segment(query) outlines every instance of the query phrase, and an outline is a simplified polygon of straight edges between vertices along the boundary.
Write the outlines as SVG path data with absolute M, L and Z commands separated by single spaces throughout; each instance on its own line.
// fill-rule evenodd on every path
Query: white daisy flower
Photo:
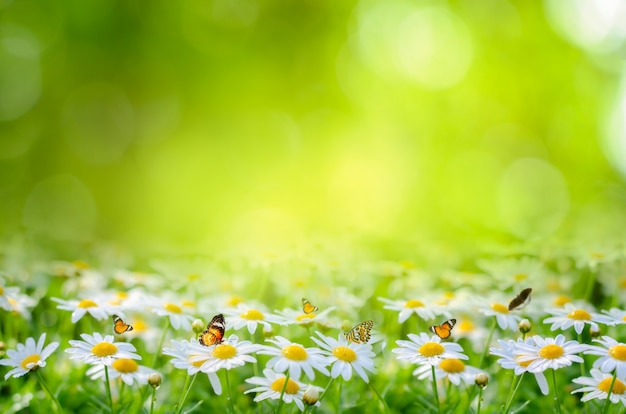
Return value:
M 528 371 L 528 366 L 531 362 L 530 360 L 524 361 L 520 360 L 523 355 L 535 355 L 535 352 L 526 352 L 526 354 L 519 348 L 518 344 L 527 344 L 532 346 L 534 342 L 530 337 L 523 340 L 519 337 L 517 341 L 511 340 L 498 340 L 497 342 L 500 348 L 490 347 L 490 354 L 501 357 L 497 361 L 504 369 L 513 369 L 516 376 L 519 376 Z M 543 372 L 537 372 L 533 374 L 542 394 L 545 395 L 549 395 L 549 389 L 547 381 Z
M 576 333 L 581 334 L 586 324 L 590 325 L 590 330 L 599 331 L 598 323 L 608 324 L 611 320 L 606 316 L 578 307 L 571 303 L 567 303 L 561 308 L 557 308 L 547 309 L 547 312 L 552 315 L 552 316 L 543 320 L 543 323 L 548 324 L 552 324 L 551 331 L 559 330 L 567 330 L 573 326 Z
M 31 309 L 37 305 L 37 301 L 29 296 L 19 292 L 17 292 L 12 294 L 8 297 L 8 301 L 10 306 L 10 311 L 16 314 L 18 314 L 22 317 L 27 320 L 31 320 L 32 316 Z
M 279 372 L 284 372 L 289 370 L 290 378 L 299 379 L 303 370 L 312 381 L 315 377 L 314 369 L 327 376 L 330 374 L 326 368 L 328 363 L 321 350 L 317 348 L 305 348 L 300 344 L 292 342 L 280 336 L 276 336 L 274 340 L 266 340 L 276 345 L 276 347 L 268 346 L 262 346 L 258 353 L 273 356 L 267 363 L 266 366 Z
M 534 344 L 527 342 L 516 344 L 520 353 L 517 360 L 521 363 L 529 362 L 528 367 L 528 372 L 542 372 L 549 368 L 556 370 L 565 366 L 569 366 L 574 362 L 580 363 L 584 360 L 577 354 L 587 350 L 587 345 L 581 344 L 574 340 L 566 341 L 564 335 L 560 334 L 553 338 L 543 338 L 537 335 L 531 337 Z
M 616 340 L 608 336 L 603 336 L 602 339 L 595 339 L 592 341 L 602 344 L 603 346 L 588 345 L 585 354 L 602 356 L 594 362 L 593 367 L 599 369 L 604 372 L 610 373 L 617 369 L 617 376 L 621 378 L 626 378 L 626 344 L 617 342 Z
M 609 310 L 602 310 L 602 313 L 606 315 L 607 319 L 607 324 L 612 326 L 617 325 L 626 324 L 626 311 L 618 308 L 612 308 Z
M 151 307 L 152 312 L 160 316 L 167 316 L 171 325 L 175 330 L 182 329 L 186 331 L 191 330 L 191 324 L 195 317 L 185 313 L 185 308 L 187 303 L 183 302 L 179 303 L 174 303 L 174 301 L 166 301 L 158 299 L 154 299 L 146 304 Z
M 83 341 L 75 340 L 68 341 L 73 348 L 64 349 L 66 353 L 70 354 L 70 359 L 83 361 L 88 364 L 111 365 L 115 359 L 124 358 L 141 360 L 141 356 L 134 353 L 136 350 L 132 344 L 124 342 L 114 342 L 114 335 L 108 335 L 104 337 L 99 333 L 94 333 L 93 335 L 83 334 L 80 335 Z
M 340 374 L 345 381 L 351 379 L 353 369 L 367 384 L 369 380 L 366 370 L 374 374 L 375 372 L 373 359 L 376 355 L 372 350 L 372 345 L 368 343 L 358 344 L 347 340 L 343 334 L 339 335 L 337 340 L 316 332 L 321 340 L 314 337 L 310 338 L 326 351 L 324 353 L 328 355 L 328 361 L 332 365 L 330 376 L 336 379 Z
M 5 287 L 4 280 L 0 279 L 0 308 L 1 308 L 7 311 L 11 311 L 12 309 L 11 298 L 19 294 L 19 287 Z
M 466 355 L 462 354 L 463 349 L 459 344 L 451 342 L 441 342 L 441 338 L 436 335 L 430 337 L 425 333 L 420 333 L 420 335 L 408 334 L 410 341 L 404 340 L 397 340 L 398 348 L 392 349 L 392 352 L 397 354 L 397 360 L 407 360 L 412 363 L 419 364 L 424 363 L 437 366 L 441 359 L 447 358 L 468 359 Z
M 199 354 L 195 351 L 190 349 L 192 344 L 198 344 L 196 340 L 190 341 L 184 340 L 180 341 L 172 340 L 170 341 L 174 348 L 163 348 L 163 354 L 174 358 L 170 361 L 175 368 L 187 370 L 188 375 L 194 375 L 201 371 L 206 373 L 215 393 L 218 395 L 222 395 L 222 390 L 221 383 L 218 376 L 215 371 L 203 371 L 205 364 L 210 358 L 210 356 L 205 354 L 206 359 L 200 359 L 196 358 Z
M 135 382 L 141 385 L 144 385 L 148 383 L 148 378 L 150 374 L 159 373 L 155 370 L 138 364 L 132 359 L 124 358 L 114 359 L 108 370 L 109 379 L 121 378 L 124 383 L 131 386 Z M 102 378 L 102 379 L 106 378 L 105 371 L 105 365 L 95 365 L 89 368 L 85 373 L 93 380 Z
M 478 307 L 478 311 L 482 313 L 487 316 L 495 316 L 498 326 L 503 330 L 510 330 L 516 332 L 518 331 L 518 325 L 522 318 L 522 317 L 514 313 L 510 312 L 507 305 L 497 302 L 487 305 L 483 305 Z
M 112 311 L 110 307 L 103 298 L 97 297 L 92 297 L 79 300 L 65 300 L 58 298 L 52 298 L 52 300 L 58 303 L 57 309 L 72 311 L 71 318 L 72 323 L 75 323 L 87 314 L 89 314 L 98 320 L 104 320 L 109 318 L 116 311 Z
M 586 386 L 572 391 L 572 393 L 583 392 L 587 392 L 587 394 L 580 399 L 584 402 L 594 399 L 601 400 L 606 400 L 614 377 L 611 374 L 602 372 L 598 369 L 592 368 L 590 371 L 591 377 L 579 377 L 572 380 L 574 383 L 584 385 Z M 621 402 L 626 407 L 626 384 L 616 377 L 611 392 L 610 400 L 613 404 Z
M 237 336 L 233 334 L 225 341 L 219 344 L 212 346 L 205 346 L 195 341 L 190 342 L 188 352 L 193 355 L 189 359 L 190 362 L 204 361 L 201 367 L 202 372 L 216 371 L 223 369 L 230 370 L 230 369 L 245 365 L 245 363 L 257 363 L 256 358 L 248 354 L 257 352 L 262 347 L 247 340 L 239 341 Z
M 18 343 L 15 350 L 10 349 L 6 351 L 8 358 L 4 359 L 0 359 L 0 365 L 15 367 L 7 373 L 4 378 L 7 380 L 11 377 L 17 378 L 22 376 L 29 372 L 34 371 L 41 367 L 45 367 L 46 363 L 45 360 L 59 347 L 59 342 L 52 342 L 44 348 L 46 333 L 42 333 L 36 344 L 34 338 L 31 337 L 27 338 L 25 344 Z
M 417 299 L 401 300 L 392 300 L 380 297 L 379 296 L 378 300 L 387 304 L 382 308 L 399 312 L 398 317 L 399 323 L 403 323 L 413 314 L 424 320 L 429 321 L 437 317 L 442 315 L 446 317 L 450 317 L 450 315 L 443 307 L 428 303 L 428 305 L 422 301 Z
M 245 394 L 255 392 L 259 394 L 254 398 L 254 402 L 259 402 L 269 398 L 275 400 L 280 399 L 282 393 L 282 400 L 286 403 L 295 403 L 301 412 L 304 410 L 303 395 L 307 386 L 304 384 L 291 378 L 287 379 L 285 375 L 276 373 L 270 369 L 263 370 L 264 377 L 253 377 L 245 380 L 245 382 L 258 386 L 244 392 Z
M 232 328 L 236 330 L 240 330 L 245 326 L 250 334 L 254 334 L 260 324 L 263 326 L 264 330 L 268 331 L 272 331 L 272 327 L 271 324 L 276 324 L 285 325 L 286 323 L 282 317 L 272 314 L 263 308 L 259 307 L 253 307 L 244 303 L 239 303 L 235 308 L 227 309 L 223 312 L 227 317 L 227 328 Z
M 475 367 L 464 364 L 461 360 L 454 358 L 450 358 L 448 359 L 442 359 L 437 367 L 435 367 L 435 376 L 437 380 L 448 378 L 451 383 L 458 386 L 462 381 L 467 385 L 474 385 L 476 376 L 478 374 L 483 372 Z M 432 380 L 432 366 L 428 364 L 424 364 L 413 370 L 413 375 L 421 380 L 426 379 Z

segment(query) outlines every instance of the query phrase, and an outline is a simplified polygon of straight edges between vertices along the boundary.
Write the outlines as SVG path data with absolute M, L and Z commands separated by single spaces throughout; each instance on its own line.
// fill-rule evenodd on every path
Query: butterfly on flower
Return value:
M 510 311 L 516 309 L 520 309 L 530 303 L 531 297 L 532 288 L 525 288 L 513 299 L 509 302 L 508 309 Z
M 439 325 L 434 325 L 429 327 L 430 331 L 438 336 L 442 339 L 448 339 L 451 335 L 451 331 L 453 327 L 454 327 L 456 323 L 456 319 L 450 319 Z
M 208 346 L 221 343 L 223 339 L 225 330 L 225 320 L 223 314 L 219 314 L 214 316 L 210 322 L 205 330 L 199 335 L 198 340 L 201 345 Z
M 347 340 L 358 344 L 362 343 L 366 343 L 370 340 L 371 336 L 371 331 L 375 323 L 371 320 L 368 320 L 358 324 L 354 327 L 348 332 L 344 334 Z
M 302 298 L 303 311 L 305 314 L 309 314 L 318 310 L 318 307 L 315 306 L 310 303 L 306 298 Z
M 131 331 L 133 330 L 133 326 L 129 325 L 131 324 L 126 324 L 120 317 L 116 315 L 112 315 L 114 326 L 114 332 L 119 335 L 123 334 L 124 332 Z

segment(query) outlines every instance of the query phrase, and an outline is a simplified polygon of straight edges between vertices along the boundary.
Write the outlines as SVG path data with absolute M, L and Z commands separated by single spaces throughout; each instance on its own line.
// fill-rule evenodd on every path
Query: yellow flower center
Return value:
M 182 313 L 182 309 L 177 305 L 172 303 L 166 303 L 164 306 L 165 309 L 169 312 L 177 314 L 181 314 Z
M 464 371 L 465 367 L 464 363 L 458 359 L 446 359 L 442 361 L 441 360 L 439 367 L 444 371 L 448 373 L 459 373 Z
M 196 361 L 192 361 L 190 360 L 194 357 L 200 356 L 197 354 L 190 354 L 188 358 L 188 362 L 195 367 L 200 367 L 206 362 L 208 358 Z
M 408 300 L 404 306 L 406 308 L 415 308 L 424 307 L 424 303 L 418 300 L 412 299 L 410 300 Z
M 333 351 L 333 355 L 339 359 L 339 360 L 350 363 L 354 362 L 357 358 L 356 354 L 353 350 L 348 347 L 344 346 L 337 346 Z
M 241 318 L 251 320 L 264 320 L 264 315 L 259 311 L 254 309 L 250 309 L 245 312 L 241 314 Z
M 38 367 L 37 363 L 41 360 L 40 355 L 36 354 L 34 354 L 27 357 L 23 360 L 21 365 L 23 369 L 34 370 L 38 368 Z M 31 364 L 36 364 L 29 368 L 28 365 Z
M 297 322 L 298 321 L 301 321 L 305 319 L 311 319 L 315 317 L 316 316 L 315 313 L 310 313 L 308 314 L 302 314 L 296 317 Z
M 112 363 L 112 367 L 117 371 L 121 373 L 130 373 L 138 371 L 138 365 L 135 361 L 131 359 L 121 358 L 122 359 L 117 359 Z
M 87 269 L 89 268 L 89 264 L 84 261 L 80 260 L 75 260 L 71 262 L 77 269 L 83 269 L 81 270 Z
M 571 319 L 578 320 L 589 320 L 591 319 L 591 315 L 586 310 L 582 309 L 576 309 L 568 314 L 567 317 Z
M 121 299 L 126 299 L 128 296 L 127 292 L 126 292 L 121 291 L 116 293 L 116 296 Z
M 93 347 L 91 351 L 95 356 L 102 357 L 113 355 L 117 352 L 118 348 L 113 344 L 108 342 L 100 342 Z
M 519 282 L 523 281 L 527 279 L 527 275 L 523 273 L 522 273 L 514 275 L 514 277 L 515 281 Z
M 3 295 L 4 294 L 4 290 L 3 287 L 0 286 L 0 295 Z
M 553 302 L 555 306 L 563 307 L 566 303 L 570 303 L 572 301 L 570 297 L 566 295 L 559 295 Z
M 612 394 L 617 394 L 622 395 L 626 390 L 626 386 L 623 382 L 616 378 L 613 387 Z M 598 389 L 604 392 L 608 393 L 611 386 L 611 383 L 613 379 L 612 376 L 604 379 L 598 383 Z
M 86 308 L 95 307 L 99 306 L 93 301 L 88 299 L 82 299 L 77 306 L 80 308 Z
M 291 379 L 289 379 L 285 387 L 285 377 L 282 377 L 275 380 L 271 385 L 271 389 L 278 393 L 282 392 L 284 386 L 285 390 L 285 394 L 295 394 L 299 391 L 299 387 L 297 383 Z
M 135 319 L 132 323 L 133 329 L 134 331 L 138 332 L 147 331 L 145 330 L 149 327 L 148 326 L 143 320 L 139 319 Z
M 231 345 L 223 343 L 224 344 L 221 344 L 217 345 L 213 351 L 213 356 L 220 359 L 229 359 L 233 357 L 237 354 L 237 349 Z
M 227 304 L 229 306 L 235 306 L 240 303 L 243 302 L 243 298 L 242 298 L 238 296 L 233 296 L 228 299 Z
M 475 330 L 475 326 L 470 320 L 464 319 L 456 326 L 457 332 L 470 332 L 474 330 Z
M 192 300 L 183 300 L 182 302 L 182 306 L 187 307 L 192 307 L 192 308 L 196 306 L 195 302 Z
M 191 274 L 187 276 L 188 280 L 190 281 L 194 281 L 200 279 L 200 275 L 196 274 Z
M 423 356 L 426 357 L 431 357 L 440 355 L 444 352 L 444 348 L 441 344 L 434 342 L 427 342 L 419 348 L 418 352 Z
M 519 361 L 519 358 L 520 360 L 522 356 L 520 355 L 516 355 L 514 359 L 515 359 L 518 365 L 522 367 L 528 367 L 532 361 L 532 360 L 523 361 Z
M 611 357 L 618 360 L 622 361 L 626 360 L 626 345 L 621 344 L 617 344 L 619 345 L 612 346 L 609 350 L 608 352 Z
M 496 303 L 491 305 L 491 308 L 498 313 L 507 314 L 509 313 L 508 307 L 500 303 Z
M 558 358 L 562 356 L 564 352 L 562 347 L 558 345 L 554 344 L 550 344 L 545 346 L 539 350 L 538 355 L 543 358 L 546 359 L 554 359 Z
M 296 361 L 303 361 L 307 359 L 308 355 L 305 349 L 300 345 L 293 344 L 283 347 L 282 352 L 283 356 L 284 356 L 288 359 Z

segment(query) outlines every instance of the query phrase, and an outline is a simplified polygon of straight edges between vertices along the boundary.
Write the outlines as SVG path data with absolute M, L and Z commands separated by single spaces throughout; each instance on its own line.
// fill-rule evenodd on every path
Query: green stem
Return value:
M 372 385 L 372 384 L 368 382 L 368 385 L 370 388 L 375 394 L 381 402 L 384 408 L 384 412 L 386 413 L 390 410 L 389 409 L 385 400 L 384 399 L 377 391 Z
M 227 391 L 227 398 L 229 405 L 230 413 L 233 414 L 235 413 L 231 393 L 229 378 L 229 370 L 225 368 L 225 379 Z
M 602 414 L 606 414 L 608 411 L 610 404 L 610 399 L 613 389 L 613 387 L 616 381 L 617 371 L 617 369 L 615 369 L 612 379 L 607 395 L 604 407 L 602 411 Z
M 337 397 L 336 405 L 337 409 L 337 412 L 341 412 L 341 397 L 343 382 L 341 377 L 337 377 L 339 378 L 338 384 Z
M 587 279 L 587 284 L 585 288 L 584 296 L 583 297 L 587 302 L 591 303 L 590 299 L 593 292 L 593 288 L 595 283 L 596 277 L 596 270 L 590 268 L 589 271 L 590 276 Z
M 480 414 L 482 402 L 482 399 L 483 387 L 479 387 L 479 392 L 477 406 L 476 414 Z
M 560 404 L 559 402 L 557 389 L 556 380 L 556 376 L 555 371 L 553 368 L 552 370 L 553 388 L 555 404 L 556 408 L 556 413 L 560 414 L 561 412 Z
M 493 322 L 487 339 L 485 349 L 484 349 L 479 362 L 478 367 L 481 368 L 488 352 L 494 333 L 497 326 L 497 318 L 494 316 Z
M 288 370 L 287 369 L 285 377 L 285 381 L 282 388 L 278 404 L 274 413 L 276 414 L 280 413 L 281 410 L 284 403 L 283 397 L 289 380 L 290 375 L 290 371 Z
M 153 414 L 155 399 L 156 401 L 156 388 L 158 387 L 153 386 L 152 397 L 151 399 L 150 412 L 148 413 Z
M 518 376 L 514 373 L 513 372 L 514 378 L 511 384 L 511 388 L 506 402 L 504 408 L 502 412 L 503 414 L 507 414 L 509 410 L 512 403 L 514 397 L 521 383 L 525 373 L 524 371 L 521 376 Z
M 109 378 L 108 367 L 107 365 L 104 365 L 105 377 L 105 383 L 107 394 L 111 408 L 111 414 L 115 414 L 115 408 L 113 402 L 110 384 Z
M 50 390 L 47 385 L 40 371 L 37 369 L 35 371 L 39 379 L 40 383 L 46 392 L 52 400 L 54 403 L 54 410 L 63 413 L 63 410 L 58 400 Z
M 334 380 L 334 378 L 330 378 L 330 379 L 326 386 L 324 390 L 321 394 L 318 400 L 318 402 L 321 402 L 323 398 L 326 394 L 331 385 Z M 318 407 L 314 407 L 313 410 L 314 414 L 316 412 L 317 408 Z
M 437 408 L 437 412 L 441 414 L 441 408 L 439 400 L 437 385 L 437 381 L 436 377 L 435 366 L 431 364 L 432 380 L 433 386 L 432 384 L 433 392 Z
M 179 414 L 182 412 L 182 408 L 187 397 L 197 377 L 197 373 L 192 376 L 191 378 L 189 374 L 187 375 L 184 388 L 185 388 L 185 391 L 181 397 L 181 398 L 176 408 L 175 414 Z

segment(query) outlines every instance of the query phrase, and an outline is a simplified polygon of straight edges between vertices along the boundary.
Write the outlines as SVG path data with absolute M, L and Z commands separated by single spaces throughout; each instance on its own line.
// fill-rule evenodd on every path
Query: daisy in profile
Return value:
M 280 336 L 274 338 L 266 341 L 272 343 L 276 346 L 262 346 L 258 353 L 272 356 L 265 366 L 278 372 L 283 372 L 288 371 L 291 378 L 299 379 L 302 371 L 312 380 L 315 379 L 314 369 L 327 376 L 330 374 L 327 369 L 328 361 L 319 348 L 306 348 L 300 344 L 294 343 Z
M 205 364 L 210 358 L 208 354 L 203 354 L 203 358 L 197 358 L 199 354 L 194 351 L 190 350 L 192 342 L 185 340 L 178 341 L 176 340 L 171 340 L 172 348 L 164 348 L 162 354 L 173 357 L 170 361 L 174 366 L 176 368 L 186 370 L 188 375 L 192 375 L 195 376 L 199 372 L 203 372 L 207 374 L 210 383 L 217 395 L 222 395 L 222 390 L 221 383 L 218 376 L 214 371 L 206 370 L 205 368 Z M 194 361 L 190 361 L 193 357 Z
M 91 297 L 79 300 L 65 300 L 58 298 L 52 298 L 52 300 L 58 303 L 57 309 L 72 311 L 71 318 L 72 323 L 75 323 L 87 314 L 88 314 L 98 320 L 104 320 L 109 318 L 114 312 L 104 299 L 99 297 Z
M 147 384 L 149 375 L 154 373 L 158 374 L 158 371 L 138 364 L 135 360 L 127 358 L 119 358 L 112 361 L 108 374 L 110 379 L 121 378 L 124 383 L 132 386 L 135 382 L 141 385 Z M 89 368 L 86 373 L 92 379 L 105 379 L 105 365 L 98 364 Z
M 385 304 L 383 308 L 399 312 L 398 317 L 399 323 L 404 323 L 410 316 L 414 314 L 420 318 L 427 321 L 434 319 L 438 316 L 442 315 L 446 317 L 451 316 L 441 306 L 437 306 L 433 304 L 427 303 L 417 299 L 401 300 L 392 300 L 380 297 L 377 299 Z
M 66 353 L 70 354 L 70 359 L 82 361 L 87 364 L 102 365 L 110 366 L 116 359 L 123 358 L 140 360 L 142 357 L 135 353 L 136 349 L 132 344 L 124 342 L 114 342 L 114 335 L 107 335 L 103 337 L 100 333 L 94 333 L 93 335 L 85 334 L 80 335 L 83 340 L 70 340 L 69 342 L 72 347 L 65 349 Z
M 278 400 L 282 399 L 283 402 L 289 404 L 294 402 L 301 412 L 304 410 L 303 398 L 307 385 L 287 377 L 283 374 L 276 373 L 270 369 L 263 370 L 264 377 L 254 377 L 246 379 L 245 382 L 257 386 L 244 392 L 245 394 L 254 392 L 258 395 L 253 399 L 256 403 L 267 399 Z
M 472 366 L 467 365 L 459 359 L 453 358 L 449 358 L 440 360 L 439 365 L 435 367 L 435 378 L 438 380 L 447 378 L 451 383 L 458 386 L 462 381 L 467 385 L 474 385 L 477 374 L 482 373 L 482 371 Z M 413 375 L 420 379 L 432 378 L 431 373 L 431 365 L 424 364 L 421 365 L 413 371 Z
M 601 357 L 594 362 L 593 367 L 599 369 L 603 372 L 610 373 L 616 370 L 618 378 L 626 378 L 626 344 L 618 342 L 614 339 L 608 336 L 603 336 L 602 339 L 595 339 L 592 341 L 602 345 L 603 346 L 589 345 L 584 353 L 590 355 L 596 355 Z
M 459 344 L 451 342 L 442 342 L 440 337 L 434 334 L 431 338 L 425 333 L 420 333 L 420 335 L 408 334 L 410 341 L 404 340 L 396 340 L 398 347 L 392 350 L 398 360 L 406 360 L 415 364 L 428 364 L 432 366 L 437 366 L 441 360 L 446 358 L 469 359 L 466 355 L 462 354 L 463 349 Z
M 20 377 L 30 372 L 46 366 L 46 360 L 59 346 L 59 342 L 52 342 L 44 348 L 46 333 L 42 333 L 37 342 L 31 337 L 27 338 L 25 344 L 18 343 L 15 350 L 6 350 L 8 358 L 4 359 L 0 359 L 0 365 L 9 366 L 14 367 L 5 376 L 5 381 L 11 377 L 16 378 Z
M 610 400 L 611 403 L 621 403 L 626 407 L 626 384 L 618 378 L 615 378 L 612 389 L 611 388 L 611 384 L 613 381 L 613 375 L 606 373 L 594 368 L 590 370 L 591 377 L 582 376 L 574 379 L 571 381 L 577 384 L 584 385 L 584 387 L 576 389 L 571 393 L 583 392 L 588 393 L 581 398 L 582 403 L 593 399 L 602 400 L 606 400 L 608 396 L 609 390 L 611 390 Z
M 286 323 L 284 318 L 270 313 L 264 308 L 260 306 L 254 306 L 244 303 L 239 303 L 236 307 L 224 310 L 224 315 L 227 316 L 227 328 L 232 328 L 236 330 L 240 330 L 245 326 L 250 334 L 254 334 L 259 326 L 262 326 L 265 331 L 272 331 L 272 324 L 276 324 L 285 325 Z
M 583 307 L 578 307 L 571 303 L 567 303 L 561 308 L 557 308 L 547 309 L 547 312 L 552 315 L 552 316 L 543 320 L 543 323 L 548 324 L 552 324 L 551 331 L 560 330 L 567 330 L 573 326 L 576 333 L 581 334 L 586 324 L 589 325 L 591 330 L 599 331 L 598 323 L 607 324 L 610 322 L 610 318 L 604 315 L 599 314 L 586 309 Z
M 328 355 L 328 361 L 332 365 L 330 374 L 331 378 L 336 378 L 341 375 L 344 380 L 350 380 L 352 376 L 353 371 L 367 383 L 369 382 L 367 371 L 371 373 L 375 373 L 373 357 L 374 358 L 375 354 L 372 350 L 372 345 L 368 343 L 363 343 L 359 344 L 346 340 L 345 335 L 339 334 L 338 340 L 324 335 L 319 332 L 316 332 L 320 339 L 314 337 L 310 338 L 323 349 L 324 354 Z

